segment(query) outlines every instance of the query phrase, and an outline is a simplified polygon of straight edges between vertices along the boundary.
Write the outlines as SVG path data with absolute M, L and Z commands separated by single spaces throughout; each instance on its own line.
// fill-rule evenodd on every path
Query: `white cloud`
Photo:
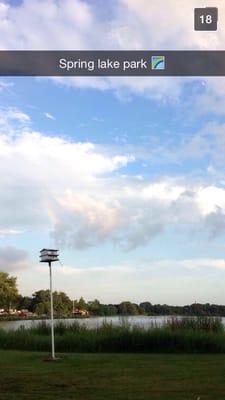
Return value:
M 104 275 L 108 275 L 124 273 L 129 273 L 133 270 L 133 266 L 123 265 L 103 265 L 105 266 L 91 267 L 81 267 L 63 266 L 58 271 L 60 275 L 71 276 L 83 275 L 87 275 L 89 276 L 92 274 Z
M 218 7 L 219 11 L 219 24 L 221 29 L 216 32 L 198 32 L 194 31 L 194 7 L 206 7 L 205 0 L 191 0 L 187 2 L 184 0 L 170 0 L 166 2 L 162 0 L 150 2 L 145 0 L 135 1 L 137 0 L 121 0 L 128 11 L 124 20 L 122 14 L 120 22 L 121 30 L 120 38 L 126 37 L 127 42 L 127 46 L 132 47 L 134 42 L 137 48 L 174 49 L 216 49 L 218 48 L 223 49 L 224 32 L 222 28 L 224 26 L 225 16 L 224 4 L 222 0 L 215 1 L 211 0 L 207 1 L 207 6 L 211 6 Z
M 22 112 L 16 108 L 1 108 L 0 111 L 0 124 L 4 126 L 5 126 L 6 123 L 11 123 L 15 121 L 15 122 L 20 123 L 26 123 L 30 121 L 30 117 L 26 113 Z
M 52 120 L 56 120 L 56 118 L 51 114 L 47 112 L 44 112 L 44 116 L 48 119 Z
M 28 126 L 30 121 L 30 117 L 26 113 L 22 112 L 16 108 L 10 107 L 6 108 L 2 107 L 0 109 L 0 134 L 9 136 L 11 134 L 16 134 L 17 130 L 19 130 L 24 127 Z
M 14 83 L 13 82 L 9 82 L 2 80 L 0 80 L 0 92 L 5 91 L 9 91 L 11 87 L 12 88 L 14 85 Z
M 10 126 L 11 135 L 8 135 L 8 118 L 5 122 L 5 134 L 3 127 L 0 137 L 0 160 L 1 192 L 0 205 L 1 221 L 0 226 L 1 230 L 36 228 L 48 226 L 57 221 L 57 214 L 53 210 L 59 207 L 59 213 L 64 209 L 72 207 L 70 202 L 76 192 L 79 198 L 85 197 L 89 199 L 91 195 L 88 191 L 98 190 L 98 181 L 104 180 L 104 175 L 112 173 L 133 160 L 131 155 L 110 154 L 91 143 L 73 143 L 57 137 L 47 137 L 38 132 L 31 131 L 27 126 L 20 129 L 20 135 L 18 135 L 18 127 Z M 77 202 L 77 214 L 82 213 Z M 16 112 L 16 116 L 24 114 Z M 76 208 L 71 212 L 76 214 Z M 3 115 L 12 114 L 7 112 Z M 12 135 L 15 130 L 16 135 Z M 94 204 L 98 202 L 93 200 Z
M 174 259 L 150 259 L 146 261 L 141 260 L 129 261 L 123 264 L 108 265 L 102 265 L 93 267 L 81 266 L 63 266 L 58 269 L 58 275 L 69 276 L 88 276 L 97 275 L 103 279 L 108 276 L 119 275 L 135 276 L 136 274 L 144 276 L 148 275 L 151 276 L 153 271 L 155 276 L 158 274 L 165 273 L 165 270 L 171 271 L 172 270 L 179 270 L 181 274 L 185 271 L 188 275 L 193 270 L 199 270 L 203 269 L 214 270 L 225 270 L 225 260 L 217 258 L 204 258 L 198 257 L 200 258 Z
M 178 259 L 153 260 L 149 260 L 149 265 L 155 268 L 159 269 L 164 268 L 173 269 L 177 269 L 177 268 L 181 270 L 183 269 L 187 270 L 196 269 L 213 269 L 224 270 L 225 268 L 225 260 L 223 259 L 211 258 L 191 258 L 189 259 L 182 259 L 178 260 Z
M 14 235 L 18 235 L 22 233 L 22 231 L 21 230 L 13 229 L 1 229 L 0 232 L 0 237 L 2 237 Z
M 5 120 L 5 131 L 1 126 L 0 143 L 0 166 L 1 186 L 0 209 L 0 232 L 44 229 L 50 231 L 53 238 L 59 245 L 75 248 L 83 248 L 99 245 L 109 241 L 125 248 L 130 249 L 145 245 L 168 229 L 182 226 L 203 232 L 212 238 L 219 236 L 225 231 L 225 195 L 224 186 L 191 179 L 163 177 L 153 180 L 144 178 L 140 179 L 124 174 L 122 169 L 135 160 L 135 154 L 117 154 L 106 147 L 98 146 L 91 143 L 77 143 L 58 137 L 49 137 L 39 132 L 32 131 L 29 117 L 18 110 L 11 110 L 3 112 L 11 118 Z M 221 138 L 221 130 L 217 127 L 215 139 Z M 8 135 L 8 126 L 10 126 L 11 135 Z
M 71 49 L 75 48 L 84 49 L 105 49 L 106 43 L 109 49 L 144 49 L 148 48 L 163 49 L 204 48 L 223 49 L 224 30 L 219 28 L 218 32 L 196 32 L 193 28 L 193 11 L 195 7 L 205 7 L 205 0 L 190 0 L 188 3 L 184 0 L 160 0 L 153 2 L 146 0 L 120 0 L 114 4 L 113 14 L 106 5 L 106 17 L 102 18 L 95 4 L 79 0 L 65 0 L 53 1 L 33 0 L 31 5 L 30 0 L 25 0 L 16 6 L 0 3 L 1 23 L 1 49 Z M 220 28 L 225 24 L 225 14 L 223 0 L 211 0 L 206 5 L 219 7 L 219 20 Z M 40 20 L 42 29 L 40 30 Z
M 5 246 L 7 247 L 0 247 L 0 270 L 6 272 L 11 272 L 13 271 L 18 272 L 24 269 L 26 269 L 32 265 L 28 254 L 26 251 L 9 246 Z
M 194 7 L 205 7 L 205 1 L 201 0 L 160 0 L 152 2 L 145 0 L 138 1 L 134 0 L 118 0 L 114 5 L 112 13 L 106 3 L 106 12 L 103 19 L 94 2 L 90 2 L 78 0 L 50 0 L 46 1 L 34 0 L 24 0 L 17 6 L 1 3 L 0 12 L 1 17 L 0 36 L 0 49 L 36 49 L 41 50 L 46 49 L 101 49 L 127 49 L 163 49 L 224 49 L 225 32 L 222 28 L 225 24 L 225 12 L 223 0 L 210 0 L 206 6 L 216 6 L 219 10 L 219 30 L 215 32 L 196 32 L 193 27 Z M 113 90 L 119 97 L 126 98 L 134 93 L 160 99 L 179 97 L 186 82 L 193 81 L 177 78 L 107 78 L 67 78 L 53 79 L 59 83 L 69 86 L 95 88 L 101 90 Z M 210 94 L 214 96 L 224 96 L 225 79 L 221 78 L 216 80 L 206 79 Z M 201 100 L 204 104 L 208 102 L 207 98 Z
M 189 161 L 191 170 L 192 163 L 194 160 L 201 161 L 205 159 L 209 159 L 209 168 L 208 172 L 214 175 L 215 180 L 218 173 L 224 165 L 225 159 L 224 160 L 225 144 L 225 124 L 216 122 L 213 121 L 205 124 L 200 130 L 196 130 L 192 127 L 189 128 L 188 134 L 186 134 L 181 131 L 178 136 L 170 136 L 168 140 L 164 139 L 163 142 L 156 137 L 156 141 L 154 143 L 154 136 L 150 138 L 153 140 L 146 144 L 144 148 L 140 149 L 140 154 L 142 154 L 143 158 L 148 159 L 152 162 L 159 163 L 181 165 L 182 162 Z
M 92 118 L 92 121 L 101 123 L 104 122 L 104 119 L 96 116 Z

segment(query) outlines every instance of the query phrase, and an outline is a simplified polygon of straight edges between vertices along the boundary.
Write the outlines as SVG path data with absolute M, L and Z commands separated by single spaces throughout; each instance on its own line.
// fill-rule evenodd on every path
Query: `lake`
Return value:
M 145 329 L 149 327 L 155 326 L 159 326 L 163 325 L 166 321 L 171 320 L 175 316 L 171 316 L 130 316 L 124 317 L 120 316 L 106 317 L 93 317 L 81 319 L 55 319 L 55 323 L 59 322 L 63 322 L 69 325 L 74 323 L 75 321 L 81 325 L 85 325 L 88 329 L 95 328 L 100 326 L 104 323 L 111 323 L 114 325 L 121 325 L 125 323 L 129 323 L 131 325 L 139 326 L 145 328 Z M 18 321 L 0 321 L 0 329 L 13 330 L 17 329 L 21 327 L 28 328 L 37 326 L 43 320 L 20 320 Z M 222 319 L 223 324 L 225 325 L 225 316 Z M 46 320 L 45 319 L 46 323 L 50 323 L 50 320 Z M 177 316 L 175 318 L 181 318 L 183 317 Z

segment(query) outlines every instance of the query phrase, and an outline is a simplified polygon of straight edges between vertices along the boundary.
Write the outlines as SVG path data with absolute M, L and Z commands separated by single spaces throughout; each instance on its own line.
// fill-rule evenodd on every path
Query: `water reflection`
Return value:
M 60 321 L 58 322 L 63 322 L 68 325 L 72 325 L 75 321 L 81 325 L 85 325 L 89 329 L 98 327 L 105 323 L 111 323 L 118 326 L 119 325 L 129 324 L 133 326 L 139 326 L 145 328 L 147 328 L 155 326 L 159 326 L 163 325 L 166 321 L 170 320 L 175 317 L 169 316 L 128 316 L 126 317 L 117 316 L 113 317 L 93 317 L 82 319 L 58 319 L 54 322 Z M 0 329 L 11 330 L 15 330 L 21 327 L 27 328 L 36 326 L 43 320 L 21 320 L 19 321 L 0 321 Z M 224 325 L 225 325 L 225 318 L 221 318 Z M 50 321 L 46 319 L 46 323 L 50 323 Z M 176 317 L 177 318 L 183 318 L 181 317 Z

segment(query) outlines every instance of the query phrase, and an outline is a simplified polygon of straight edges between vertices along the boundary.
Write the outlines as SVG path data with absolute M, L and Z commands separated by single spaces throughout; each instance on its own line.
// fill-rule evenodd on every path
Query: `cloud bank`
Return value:
M 31 261 L 27 252 L 23 250 L 11 246 L 7 246 L 5 247 L 0 247 L 0 271 L 8 272 L 11 273 L 11 272 L 15 272 L 19 273 L 21 270 L 26 269 L 32 265 Z
M 174 177 L 162 176 L 156 180 L 124 173 L 127 167 L 137 160 L 138 155 L 134 153 L 120 153 L 105 146 L 99 146 L 90 142 L 76 142 L 55 136 L 48 136 L 43 133 L 32 130 L 32 125 L 29 116 L 18 110 L 4 109 L 0 114 L 0 166 L 1 186 L 0 209 L 0 232 L 12 232 L 45 230 L 51 234 L 57 244 L 66 247 L 83 249 L 109 242 L 128 250 L 146 245 L 169 229 L 176 230 L 182 227 L 184 231 L 194 231 L 212 239 L 221 236 L 225 231 L 225 188 L 223 182 L 214 178 L 214 184 L 206 178 L 200 180 L 181 176 Z M 204 139 L 214 143 L 215 151 L 220 147 L 222 158 L 225 128 L 216 126 L 215 133 Z M 196 151 L 196 157 L 205 156 Z M 176 154 L 182 153 L 178 146 Z M 189 145 L 195 140 L 191 136 Z

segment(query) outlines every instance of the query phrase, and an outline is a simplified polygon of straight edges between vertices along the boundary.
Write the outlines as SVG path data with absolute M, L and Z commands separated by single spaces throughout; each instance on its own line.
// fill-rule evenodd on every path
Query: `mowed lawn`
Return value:
M 35 352 L 0 351 L 0 400 L 6 400 L 47 399 L 61 400 L 65 399 L 84 400 L 162 400 L 225 400 L 225 355 L 190 355 L 152 354 L 61 354 L 62 359 L 55 363 L 42 361 L 46 358 L 46 354 Z

